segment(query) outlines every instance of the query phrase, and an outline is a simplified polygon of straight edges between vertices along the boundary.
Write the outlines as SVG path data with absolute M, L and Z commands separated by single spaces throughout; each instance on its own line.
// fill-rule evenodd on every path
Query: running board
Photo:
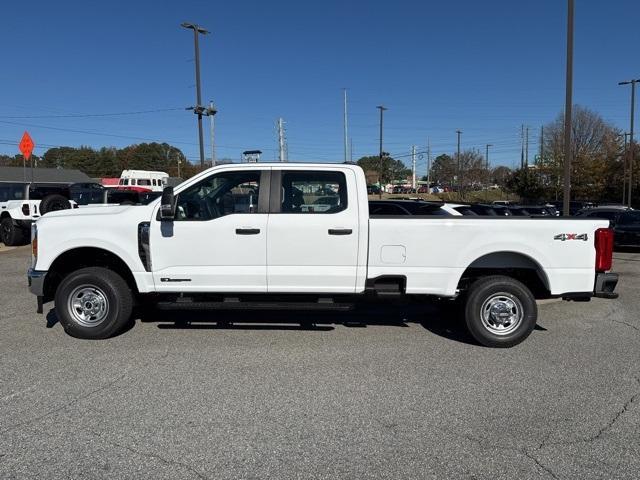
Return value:
M 178 302 L 157 302 L 156 307 L 161 310 L 284 310 L 329 311 L 349 311 L 353 309 L 354 305 L 350 303 L 310 302 L 264 302 L 248 301 L 244 302 L 240 301 L 180 301 Z

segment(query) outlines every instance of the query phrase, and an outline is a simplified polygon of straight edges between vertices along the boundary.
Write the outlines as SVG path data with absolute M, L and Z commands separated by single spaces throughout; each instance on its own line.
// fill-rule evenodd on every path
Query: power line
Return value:
M 122 116 L 126 116 L 144 114 L 164 112 L 173 111 L 184 110 L 184 108 L 165 108 L 163 109 L 156 109 L 135 111 L 107 113 L 83 114 L 63 114 L 41 115 L 0 115 L 0 118 L 9 119 L 21 119 L 54 118 L 78 118 L 99 117 Z

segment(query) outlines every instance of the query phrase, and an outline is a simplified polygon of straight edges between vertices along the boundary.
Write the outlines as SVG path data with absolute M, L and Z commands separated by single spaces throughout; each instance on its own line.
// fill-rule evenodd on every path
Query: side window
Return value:
M 346 179 L 344 173 L 340 172 L 316 171 L 282 171 L 282 198 L 281 213 L 327 214 L 340 212 L 347 208 L 347 196 Z
M 202 221 L 211 220 L 227 215 L 241 213 L 257 213 L 261 170 L 249 171 L 225 172 L 214 175 L 203 180 L 178 194 L 176 204 L 176 221 Z
M 146 186 L 150 186 L 151 184 L 151 183 L 150 179 L 139 179 L 138 181 L 138 185 Z

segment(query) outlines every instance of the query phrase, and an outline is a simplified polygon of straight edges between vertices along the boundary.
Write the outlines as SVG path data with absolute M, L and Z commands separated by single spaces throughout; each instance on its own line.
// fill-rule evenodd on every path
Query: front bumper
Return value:
M 616 286 L 618 282 L 618 273 L 597 273 L 594 288 L 594 297 L 614 299 L 619 297 L 618 293 L 614 292 Z

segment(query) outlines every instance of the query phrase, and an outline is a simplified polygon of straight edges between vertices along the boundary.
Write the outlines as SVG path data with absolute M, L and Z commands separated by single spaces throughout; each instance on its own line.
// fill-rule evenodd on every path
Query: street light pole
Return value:
M 486 156 L 485 154 L 486 168 L 488 172 L 489 170 L 489 147 L 491 147 L 494 145 L 490 144 L 486 144 Z
M 624 206 L 627 202 L 626 195 L 626 190 L 627 184 L 626 186 L 627 172 L 627 158 L 628 154 L 627 149 L 627 144 L 628 146 L 627 139 L 629 134 L 626 132 L 622 135 L 624 135 L 624 145 L 622 157 L 623 161 L 623 175 L 622 203 Z
M 635 86 L 637 82 L 640 82 L 640 79 L 631 79 L 633 80 L 620 82 L 618 85 L 631 85 L 631 108 L 630 121 L 629 144 L 629 176 L 628 191 L 627 195 L 628 199 L 628 206 L 632 207 L 632 187 L 634 154 L 634 121 L 635 99 Z
M 567 31 L 567 48 L 566 71 L 566 91 L 564 119 L 564 178 L 563 201 L 563 216 L 570 216 L 571 173 L 572 153 L 571 137 L 572 133 L 572 96 L 573 74 L 573 59 L 574 15 L 574 0 L 568 0 Z
M 378 108 L 380 112 L 379 129 L 379 184 L 380 182 L 379 198 L 383 197 L 382 196 L 382 183 L 383 161 L 383 112 L 388 109 L 381 105 L 375 107 Z
M 460 148 L 460 139 L 462 132 L 461 130 L 456 130 L 457 138 L 457 184 L 460 195 L 461 195 L 461 189 L 462 175 L 461 171 Z
M 202 121 L 203 113 L 205 109 L 202 105 L 201 98 L 200 73 L 199 42 L 199 34 L 208 34 L 209 32 L 196 24 L 193 24 L 184 22 L 180 25 L 184 28 L 193 30 L 194 34 L 195 64 L 196 90 L 196 104 L 193 108 L 194 113 L 198 116 L 199 149 L 201 166 L 204 169 L 205 156 L 204 158 L 204 145 Z

